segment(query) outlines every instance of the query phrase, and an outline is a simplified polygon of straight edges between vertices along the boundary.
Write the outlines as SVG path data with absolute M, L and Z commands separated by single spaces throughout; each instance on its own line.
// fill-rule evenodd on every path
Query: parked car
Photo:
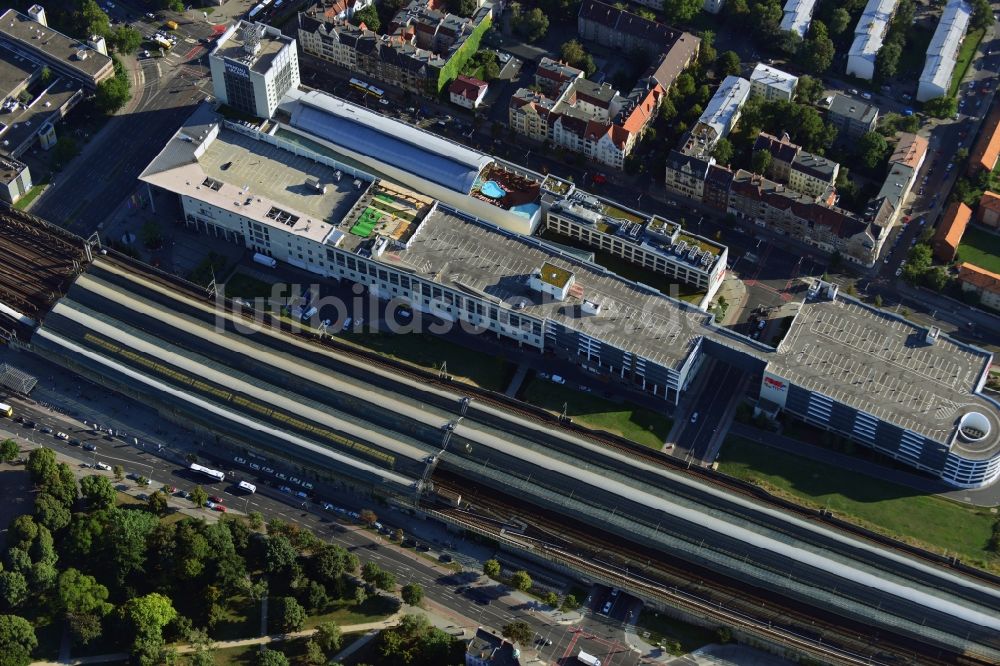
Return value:
M 55 434 L 56 439 L 64 440 L 64 441 L 69 439 L 69 436 L 65 433 L 60 431 Z
M 51 434 L 53 433 L 53 429 L 47 426 L 44 427 L 39 431 L 44 434 Z
M 692 415 L 690 421 L 693 424 L 697 422 L 699 416 L 699 412 L 695 411 Z
M 227 509 L 224 505 L 220 504 L 215 504 L 212 508 L 212 510 L 219 512 L 226 513 Z
M 78 439 L 72 438 L 74 439 L 70 439 L 68 443 L 72 446 L 80 446 L 82 442 Z
M 566 383 L 564 378 L 563 378 L 559 375 L 553 374 L 551 377 L 551 381 L 557 384 L 561 385 Z
M 95 467 L 98 469 L 105 471 L 111 471 L 112 469 L 113 468 L 109 465 L 103 462 L 99 461 L 95 463 Z
M 95 444 L 91 443 L 87 443 L 83 445 L 83 449 L 88 451 L 92 451 L 92 452 L 97 450 L 97 446 Z
M 224 503 L 224 499 L 218 496 L 211 496 L 209 499 L 214 502 L 220 504 Z

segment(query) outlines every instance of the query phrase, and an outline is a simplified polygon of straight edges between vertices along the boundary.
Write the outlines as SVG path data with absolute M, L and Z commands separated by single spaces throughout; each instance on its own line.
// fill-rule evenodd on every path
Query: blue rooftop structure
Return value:
M 419 129 L 335 98 L 313 91 L 300 96 L 292 111 L 291 125 L 339 146 L 375 159 L 459 193 L 468 195 L 482 169 L 493 160 L 490 156 L 466 148 Z

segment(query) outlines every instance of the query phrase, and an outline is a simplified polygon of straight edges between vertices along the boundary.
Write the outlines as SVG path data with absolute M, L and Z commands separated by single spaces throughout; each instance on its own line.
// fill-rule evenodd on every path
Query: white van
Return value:
M 554 374 L 551 377 L 551 381 L 558 384 L 564 384 L 566 383 L 564 377 L 563 379 L 560 375 Z

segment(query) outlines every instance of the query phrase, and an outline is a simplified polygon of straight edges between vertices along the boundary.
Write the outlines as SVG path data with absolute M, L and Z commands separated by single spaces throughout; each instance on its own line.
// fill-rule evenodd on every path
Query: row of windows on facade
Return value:
M 369 276 L 389 285 L 395 285 L 403 289 L 408 289 L 424 297 L 425 303 L 435 302 L 443 303 L 447 312 L 451 313 L 454 307 L 530 333 L 535 336 L 540 336 L 542 331 L 541 322 L 509 312 L 496 306 L 485 306 L 482 302 L 456 294 L 440 287 L 398 273 L 341 253 L 336 253 L 334 258 L 337 265 L 360 274 Z

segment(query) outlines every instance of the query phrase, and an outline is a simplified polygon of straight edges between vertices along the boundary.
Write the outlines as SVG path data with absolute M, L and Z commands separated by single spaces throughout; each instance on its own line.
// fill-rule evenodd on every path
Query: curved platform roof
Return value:
M 292 111 L 291 125 L 321 138 L 331 143 L 368 156 L 462 194 L 470 192 L 480 171 L 492 161 L 491 157 L 438 137 L 430 133 L 324 94 L 313 91 L 300 96 Z

